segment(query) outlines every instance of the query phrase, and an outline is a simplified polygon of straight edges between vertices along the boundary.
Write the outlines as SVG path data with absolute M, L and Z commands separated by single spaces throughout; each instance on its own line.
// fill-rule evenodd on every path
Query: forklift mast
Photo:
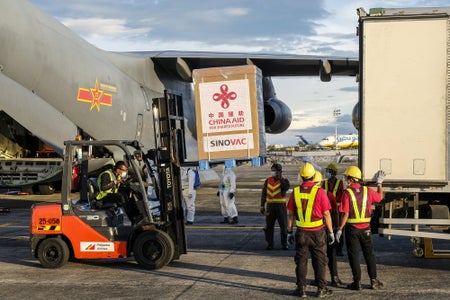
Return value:
M 175 250 L 173 259 L 178 259 L 181 254 L 187 253 L 187 246 L 184 222 L 184 217 L 182 203 L 182 195 L 180 166 L 185 157 L 184 128 L 184 122 L 181 97 L 165 91 L 164 97 L 152 99 L 152 106 L 155 135 L 155 153 L 148 155 L 152 158 L 154 157 L 158 172 L 159 184 L 156 190 L 161 209 L 161 220 L 165 227 L 163 230 L 169 234 L 173 241 L 175 246 Z

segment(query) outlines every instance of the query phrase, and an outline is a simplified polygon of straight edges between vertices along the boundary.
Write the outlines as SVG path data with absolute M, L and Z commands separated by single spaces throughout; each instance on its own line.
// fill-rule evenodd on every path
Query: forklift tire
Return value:
M 158 269 L 168 264 L 172 260 L 174 253 L 174 244 L 172 240 L 168 234 L 162 231 L 158 230 L 152 230 L 150 231 L 145 231 L 139 234 L 135 240 L 133 246 L 133 250 L 134 256 L 137 262 L 143 267 L 147 269 Z
M 69 248 L 66 243 L 62 239 L 57 237 L 58 238 L 48 238 L 44 240 L 38 245 L 37 250 L 37 257 L 41 264 L 45 268 L 58 268 L 64 265 L 68 261 L 70 254 Z

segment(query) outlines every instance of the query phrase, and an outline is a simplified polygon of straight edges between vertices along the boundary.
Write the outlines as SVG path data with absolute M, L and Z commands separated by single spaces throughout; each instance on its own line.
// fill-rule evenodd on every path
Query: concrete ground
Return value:
M 73 261 L 58 269 L 45 269 L 30 255 L 28 238 L 29 206 L 35 201 L 58 201 L 58 194 L 45 198 L 39 195 L 25 196 L 0 196 L 0 206 L 10 207 L 12 212 L 0 214 L 0 299 L 79 299 L 84 298 L 109 299 L 294 299 L 291 294 L 295 287 L 294 260 L 294 250 L 282 251 L 279 239 L 279 231 L 275 233 L 275 250 L 265 250 L 266 245 L 263 232 L 264 218 L 259 212 L 260 189 L 265 178 L 269 175 L 270 167 L 255 168 L 240 166 L 235 169 L 238 179 L 237 205 L 239 212 L 239 225 L 223 225 L 218 222 L 222 220 L 216 195 L 217 182 L 203 183 L 198 193 L 195 224 L 187 227 L 188 253 L 162 269 L 150 271 L 140 268 L 133 259 Z M 370 290 L 364 260 L 362 264 L 363 278 L 363 290 L 359 292 L 333 287 L 333 299 L 450 299 L 450 289 L 447 278 L 450 274 L 450 259 L 426 259 L 414 257 L 412 253 L 413 245 L 406 237 L 394 237 L 390 240 L 374 235 L 379 279 L 385 283 L 385 289 L 377 291 Z M 346 256 L 338 257 L 338 266 L 341 279 L 346 283 L 351 282 L 351 274 Z M 297 184 L 297 166 L 285 166 L 285 174 L 293 184 Z M 315 286 L 308 286 L 307 297 L 314 297 Z M 309 264 L 308 280 L 313 280 L 313 270 Z M 450 249 L 448 242 L 435 244 Z

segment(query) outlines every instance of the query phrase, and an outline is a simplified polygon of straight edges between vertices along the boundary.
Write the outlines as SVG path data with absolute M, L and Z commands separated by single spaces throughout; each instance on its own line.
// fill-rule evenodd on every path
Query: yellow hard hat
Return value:
M 315 172 L 314 166 L 312 164 L 308 163 L 304 163 L 302 167 L 300 168 L 299 175 L 304 178 L 310 178 L 314 176 Z
M 313 182 L 318 183 L 322 181 L 323 180 L 322 175 L 319 171 L 315 171 L 314 178 L 313 177 Z
M 336 173 L 338 172 L 338 170 L 336 166 L 332 163 L 331 163 L 325 168 L 333 171 Z
M 358 179 L 360 179 L 362 178 L 361 171 L 358 167 L 354 166 L 349 166 L 344 173 L 344 175 Z

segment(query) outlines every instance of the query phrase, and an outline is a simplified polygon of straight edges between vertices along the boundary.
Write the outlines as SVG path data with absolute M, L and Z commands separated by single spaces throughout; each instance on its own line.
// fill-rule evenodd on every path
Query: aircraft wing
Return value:
M 216 67 L 220 67 L 242 65 L 254 65 L 261 69 L 264 77 L 279 76 L 320 76 L 322 81 L 330 81 L 332 75 L 343 76 L 355 76 L 359 70 L 359 63 L 358 58 L 332 57 L 303 55 L 283 54 L 279 54 L 220 52 L 172 51 L 150 51 L 148 52 L 132 52 L 136 55 L 149 57 L 157 64 L 173 74 L 180 75 L 180 67 L 184 68 L 188 73 L 194 69 Z M 181 76 L 183 79 L 188 80 L 188 77 Z

